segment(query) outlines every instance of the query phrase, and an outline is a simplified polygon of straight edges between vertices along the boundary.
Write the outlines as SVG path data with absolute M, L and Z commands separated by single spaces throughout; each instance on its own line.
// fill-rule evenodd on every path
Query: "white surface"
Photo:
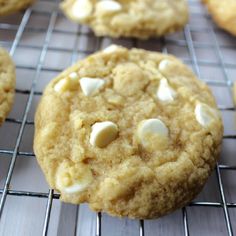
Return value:
M 191 39 L 194 43 L 194 49 L 198 62 L 201 80 L 224 82 L 224 72 L 221 67 L 221 60 L 215 49 L 214 38 L 211 30 L 213 25 L 200 3 L 196 0 L 191 0 L 191 14 L 190 26 L 186 28 L 185 34 L 182 32 L 166 37 L 167 50 L 191 65 L 191 56 L 185 36 L 191 29 Z M 63 15 L 59 15 L 51 38 L 45 60 L 36 87 L 36 91 L 42 91 L 46 84 L 60 71 L 69 66 L 72 60 L 85 57 L 87 52 L 93 52 L 97 47 L 99 40 L 92 35 L 86 27 L 79 28 L 80 32 L 77 43 L 77 25 L 66 20 Z M 50 19 L 50 15 L 56 4 L 55 2 L 40 1 L 34 7 L 37 11 L 32 14 L 13 57 L 17 67 L 17 89 L 30 89 L 36 70 L 41 50 L 45 39 L 46 31 Z M 47 200 L 27 197 L 8 196 L 0 224 L 0 236 L 33 236 L 41 235 Z M 81 205 L 78 212 L 76 206 L 62 204 L 57 200 L 53 200 L 52 214 L 50 220 L 49 235 L 69 236 L 73 235 L 88 236 L 95 235 L 96 214 L 90 211 L 86 205 Z M 227 235 L 226 227 L 222 208 L 202 207 L 187 207 L 190 235 L 206 235 L 223 236 Z M 11 183 L 11 189 L 48 193 L 48 187 L 34 157 L 18 156 Z M 145 221 L 145 230 L 146 236 L 163 235 L 183 235 L 182 211 L 179 211 L 157 220 Z M 104 214 L 102 220 L 102 236 L 136 236 L 139 232 L 139 221 L 112 218 Z M 220 46 L 223 59 L 229 79 L 236 80 L 236 39 L 219 30 L 214 26 L 217 42 Z M 23 13 L 0 19 L 0 44 L 9 49 L 15 37 L 17 28 L 21 21 Z M 0 129 L 0 149 L 13 150 L 20 125 L 6 122 Z M 236 202 L 236 171 L 221 170 L 227 202 Z M 220 194 L 215 173 L 213 173 L 206 186 L 196 200 L 220 202 Z M 224 139 L 220 163 L 227 165 L 236 165 L 235 139 Z M 211 87 L 220 106 L 233 107 L 232 98 L 227 87 L 217 86 L 211 83 Z M 16 96 L 14 107 L 9 117 L 13 118 L 22 119 L 29 94 L 18 94 Z M 26 124 L 19 151 L 32 152 L 33 134 L 33 126 Z M 235 111 L 222 111 L 225 127 L 225 134 L 236 134 Z M 11 156 L 0 154 L 0 188 L 3 187 Z M 142 48 L 159 51 L 161 50 L 161 40 L 152 39 L 148 41 L 137 41 L 137 46 Z M 101 49 L 112 43 L 120 44 L 131 47 L 134 40 L 124 39 L 111 40 L 107 38 L 101 40 Z M 40 96 L 35 94 L 28 118 L 29 122 L 33 120 L 36 106 Z M 236 235 L 236 208 L 229 209 L 234 231 Z M 16 29 L 3 30 L 1 23 L 12 24 Z M 72 51 L 75 44 L 78 51 L 83 51 L 72 56 Z M 28 48 L 29 44 L 35 48 Z M 202 63 L 209 61 L 207 65 Z

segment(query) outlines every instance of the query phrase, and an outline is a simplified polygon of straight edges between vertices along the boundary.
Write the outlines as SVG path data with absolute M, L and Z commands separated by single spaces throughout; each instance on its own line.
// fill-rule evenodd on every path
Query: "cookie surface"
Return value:
M 15 76 L 16 78 L 15 71 L 15 67 L 13 63 L 13 62 L 8 54 L 4 49 L 0 48 L 0 125 L 3 123 L 10 110 L 11 109 L 14 98 L 15 90 Z
M 6 15 L 17 12 L 18 11 L 28 7 L 28 6 L 34 2 L 34 0 L 0 0 L 0 16 Z
M 66 0 L 60 5 L 63 11 L 68 18 L 76 22 L 89 25 L 93 30 L 97 36 L 126 37 L 148 38 L 154 36 L 161 36 L 181 29 L 188 22 L 188 9 L 186 0 L 125 0 Z
M 216 0 L 202 0 L 204 4 L 206 4 L 210 13 L 217 24 L 222 28 L 227 31 L 236 36 L 236 1 L 234 0 L 226 0 L 222 1 Z
M 216 163 L 220 148 L 223 130 L 221 118 L 217 110 L 215 101 L 208 87 L 196 78 L 188 68 L 173 56 L 137 49 L 130 50 L 114 45 L 83 60 L 78 62 L 51 81 L 45 90 L 37 111 L 35 121 L 36 128 L 35 132 L 34 147 L 37 159 L 50 185 L 61 193 L 61 200 L 76 204 L 87 202 L 94 211 L 103 211 L 115 216 L 127 216 L 131 218 L 155 218 L 168 213 L 188 203 L 199 193 Z

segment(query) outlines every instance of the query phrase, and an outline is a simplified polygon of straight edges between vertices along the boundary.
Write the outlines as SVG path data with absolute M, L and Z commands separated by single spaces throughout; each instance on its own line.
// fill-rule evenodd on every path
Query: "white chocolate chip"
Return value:
M 116 52 L 119 48 L 117 45 L 111 45 L 109 46 L 103 50 L 104 53 L 108 54 Z
M 57 93 L 61 93 L 65 91 L 66 91 L 66 90 L 68 87 L 68 80 L 64 79 L 61 79 L 59 82 L 58 81 L 54 87 L 54 89 Z
M 72 171 L 68 168 L 62 164 L 59 168 L 57 172 L 56 179 L 56 185 L 57 189 L 64 193 L 70 194 L 79 193 L 87 189 L 93 180 L 92 172 L 91 171 L 87 165 L 80 163 L 82 164 L 78 164 L 80 168 L 75 168 L 71 167 Z
M 102 79 L 91 78 L 83 77 L 85 78 L 81 78 L 79 82 L 80 82 L 80 85 L 83 92 L 85 96 L 89 96 L 92 95 L 102 87 L 105 83 L 106 82 Z
M 75 72 L 73 72 L 69 74 L 69 78 L 74 81 L 79 79 L 79 77 L 77 73 Z
M 71 9 L 72 14 L 75 18 L 79 20 L 83 20 L 90 16 L 93 10 L 93 6 L 91 2 L 89 1 L 91 0 L 76 0 L 72 7 L 72 11 Z
M 164 102 L 169 102 L 174 101 L 175 97 L 176 97 L 176 93 L 169 85 L 167 79 L 163 78 L 164 79 L 161 79 L 159 87 L 158 87 L 156 95 L 158 99 Z
M 121 10 L 122 9 L 122 5 L 119 3 L 113 0 L 103 0 L 99 1 L 96 5 L 96 11 L 99 13 L 104 14 L 108 14 L 117 12 Z
M 92 131 L 90 137 L 90 143 L 93 147 L 94 146 L 101 148 L 105 147 L 117 138 L 118 134 L 118 129 L 117 125 L 112 122 L 108 121 L 104 121 L 106 122 L 99 122 L 95 123 L 92 127 Z
M 64 189 L 63 191 L 69 194 L 75 193 L 77 192 L 81 192 L 87 188 L 88 184 L 87 182 L 83 182 L 79 184 L 75 184 L 71 186 L 64 188 Z
M 200 125 L 201 124 L 204 128 L 205 127 L 207 126 L 217 118 L 217 111 L 212 108 L 209 106 L 203 103 L 198 103 L 195 108 L 195 115 L 196 119 Z
M 164 123 L 159 119 L 149 119 L 141 122 L 138 127 L 138 132 L 137 132 L 139 140 L 144 147 L 150 146 L 148 144 L 154 140 L 154 138 L 167 140 L 166 139 L 168 138 L 168 133 L 169 133 L 168 129 Z
M 60 80 L 56 83 L 54 87 L 54 91 L 56 91 L 58 93 L 62 93 L 66 91 L 67 90 L 73 89 L 76 88 L 79 80 L 78 74 L 75 72 L 71 72 L 73 73 L 69 74 L 67 78 L 64 78 Z
M 165 72 L 169 65 L 170 65 L 171 61 L 167 59 L 165 59 L 163 60 L 159 63 L 158 69 L 162 72 Z

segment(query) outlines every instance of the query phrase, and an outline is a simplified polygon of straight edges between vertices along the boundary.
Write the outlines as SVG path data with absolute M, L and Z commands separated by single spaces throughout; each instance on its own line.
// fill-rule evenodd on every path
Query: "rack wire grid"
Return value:
M 6 236 L 17 235 L 77 235 L 88 236 L 95 235 L 124 236 L 185 235 L 236 235 L 236 177 L 235 140 L 236 136 L 235 113 L 231 90 L 233 82 L 236 78 L 236 43 L 235 38 L 217 28 L 199 1 L 195 0 L 189 0 L 191 16 L 190 21 L 183 31 L 160 39 L 152 39 L 145 41 L 133 39 L 123 39 L 97 38 L 87 27 L 75 24 L 67 20 L 59 10 L 58 6 L 59 2 L 55 0 L 41 0 L 25 11 L 9 17 L 0 18 L 0 45 L 8 49 L 16 64 L 17 72 L 17 84 L 15 104 L 9 117 L 0 129 L 0 235 Z M 43 176 L 36 162 L 32 147 L 33 139 L 34 113 L 39 99 L 45 86 L 53 77 L 78 59 L 105 47 L 111 43 L 115 43 L 130 47 L 135 47 L 171 53 L 175 55 L 191 67 L 196 74 L 210 86 L 216 97 L 218 105 L 222 112 L 225 128 L 222 152 L 219 162 L 201 194 L 192 202 L 188 206 L 169 215 L 156 220 L 140 221 L 113 218 L 103 213 L 92 213 L 85 204 L 78 206 L 61 203 L 59 199 L 59 194 L 48 188 Z

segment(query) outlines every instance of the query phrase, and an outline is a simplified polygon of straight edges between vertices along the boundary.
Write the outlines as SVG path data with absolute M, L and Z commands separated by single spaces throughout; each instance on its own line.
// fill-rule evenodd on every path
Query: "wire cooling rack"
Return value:
M 145 41 L 126 39 L 113 40 L 108 38 L 96 38 L 88 28 L 69 22 L 58 9 L 58 1 L 40 0 L 32 7 L 23 12 L 10 17 L 0 18 L 0 45 L 8 49 L 16 64 L 17 72 L 17 84 L 15 104 L 13 110 L 0 130 L 0 235 L 6 236 L 17 235 L 68 235 L 97 236 L 106 235 L 113 236 L 124 235 L 128 236 L 177 235 L 236 235 L 236 159 L 235 140 L 236 136 L 235 117 L 235 110 L 232 98 L 231 89 L 233 82 L 236 78 L 236 40 L 216 27 L 200 2 L 196 0 L 189 0 L 191 15 L 190 22 L 183 31 L 164 38 Z M 136 221 L 125 219 L 118 219 L 110 217 L 105 214 L 91 212 L 86 205 L 75 206 L 58 202 L 59 195 L 47 186 L 36 162 L 32 147 L 35 108 L 45 86 L 54 76 L 78 59 L 104 47 L 112 43 L 116 43 L 129 47 L 133 46 L 176 55 L 192 68 L 199 78 L 207 82 L 215 95 L 223 116 L 225 128 L 222 153 L 220 161 L 201 194 L 196 199 L 183 209 L 160 219 L 148 221 Z

